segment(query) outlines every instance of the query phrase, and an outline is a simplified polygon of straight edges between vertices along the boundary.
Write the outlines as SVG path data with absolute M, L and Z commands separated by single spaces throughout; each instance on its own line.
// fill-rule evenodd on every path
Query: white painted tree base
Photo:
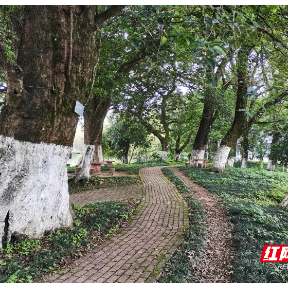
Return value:
M 248 159 L 246 158 L 242 158 L 241 168 L 247 168 L 248 166 Z
M 9 240 L 13 231 L 33 237 L 38 237 L 42 235 L 45 230 L 52 230 L 64 226 L 71 226 L 73 222 L 70 210 L 68 187 L 68 181 L 66 164 L 72 148 L 58 145 L 42 143 L 38 144 L 27 142 L 21 142 L 11 137 L 5 137 L 0 135 L 0 247 L 2 247 L 2 240 L 4 235 L 5 221 L 9 211 L 8 227 L 7 239 Z
M 163 162 L 167 162 L 167 156 L 168 152 L 166 151 L 162 151 L 161 161 Z
M 234 167 L 235 157 L 230 157 L 232 158 L 228 158 L 227 163 L 226 163 L 228 167 Z
M 213 170 L 213 168 L 218 170 L 223 171 L 225 170 L 225 165 L 227 161 L 229 153 L 231 149 L 231 147 L 226 146 L 222 145 L 224 146 L 219 146 L 215 155 L 213 158 L 212 168 Z
M 179 162 L 180 160 L 181 154 L 179 153 L 177 153 L 174 158 L 174 162 Z
M 78 175 L 77 174 L 74 180 L 75 184 L 76 183 L 83 179 L 87 180 L 88 179 L 90 178 L 90 170 L 91 164 L 93 160 L 94 151 L 95 149 L 95 145 L 85 145 L 86 149 L 86 151 L 83 158 L 81 170 Z
M 191 153 L 190 164 L 194 166 L 195 164 L 195 159 L 204 159 L 205 151 L 206 150 L 198 150 L 194 149 L 196 150 L 193 149 Z M 198 163 L 203 163 L 203 161 L 199 161 Z
M 272 160 L 268 160 L 267 169 L 267 171 L 276 171 L 276 165 L 274 164 L 272 164 Z
M 288 207 L 288 194 L 282 201 L 280 204 L 281 207 Z
M 104 162 L 103 152 L 102 149 L 102 145 L 98 145 L 97 149 L 98 147 L 98 154 L 99 162 L 102 163 Z

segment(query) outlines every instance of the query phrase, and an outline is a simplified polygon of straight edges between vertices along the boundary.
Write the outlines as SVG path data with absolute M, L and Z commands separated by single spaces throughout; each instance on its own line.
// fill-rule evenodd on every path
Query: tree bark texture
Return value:
M 212 165 L 212 169 L 222 171 L 224 171 L 227 160 L 229 155 L 228 155 L 230 151 L 233 147 L 237 141 L 248 128 L 248 123 L 247 115 L 245 111 L 247 107 L 247 103 L 248 97 L 247 98 L 248 78 L 248 59 L 251 49 L 249 48 L 245 48 L 238 51 L 237 68 L 237 97 L 235 109 L 235 114 L 233 122 L 231 127 L 225 135 L 221 142 L 220 146 L 216 153 L 214 157 L 218 161 L 213 161 Z M 219 159 L 222 157 L 226 157 L 226 159 Z M 223 152 L 227 152 L 228 150 L 228 154 Z
M 7 77 L 7 93 L 4 106 L 0 115 L 0 215 L 0 238 L 8 240 L 12 232 L 20 232 L 32 237 L 38 237 L 45 231 L 72 224 L 72 217 L 70 212 L 66 165 L 72 146 L 78 120 L 78 116 L 74 111 L 76 100 L 85 103 L 85 91 L 93 65 L 95 46 L 95 35 L 97 26 L 108 17 L 107 13 L 100 18 L 95 16 L 96 6 L 25 6 L 11 14 L 11 27 L 17 38 L 12 41 L 16 57 L 14 64 L 7 61 L 3 64 Z M 0 49 L 0 58 L 5 60 L 5 56 Z
M 191 165 L 194 165 L 195 161 L 193 160 L 203 156 L 203 158 L 199 158 L 204 160 L 204 154 L 207 146 L 208 144 L 209 135 L 211 130 L 211 128 L 217 117 L 217 114 L 215 106 L 213 99 L 211 95 L 206 95 L 205 98 L 204 102 L 204 106 L 198 131 L 195 138 L 191 155 L 190 161 Z M 202 151 L 200 152 L 195 152 L 197 151 Z
M 85 91 L 93 64 L 95 43 L 95 25 L 94 21 L 96 6 L 79 6 L 75 7 L 65 6 L 25 6 L 22 10 L 11 15 L 12 27 L 18 38 L 13 42 L 17 58 L 14 64 L 6 63 L 5 68 L 7 75 L 7 95 L 4 106 L 0 115 L 0 128 L 1 134 L 22 141 L 28 141 L 34 143 L 44 142 L 72 147 L 78 116 L 74 111 L 76 99 L 83 103 Z
M 97 139 L 95 144 L 95 148 L 93 158 L 93 163 L 102 163 L 104 162 L 102 146 L 102 136 L 103 126 L 102 129 Z

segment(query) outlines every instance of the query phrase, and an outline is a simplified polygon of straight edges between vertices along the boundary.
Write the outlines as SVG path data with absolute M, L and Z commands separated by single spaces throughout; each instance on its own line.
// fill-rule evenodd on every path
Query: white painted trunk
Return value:
M 225 170 L 225 165 L 227 161 L 229 153 L 231 149 L 232 148 L 224 145 L 223 146 L 219 146 L 215 155 L 213 158 L 212 168 L 214 168 L 223 171 Z
M 169 152 L 165 151 L 162 151 L 161 161 L 163 162 L 167 162 L 167 153 Z
M 288 173 L 288 166 L 287 164 L 286 172 Z
M 230 157 L 232 158 L 228 158 L 227 163 L 226 163 L 228 167 L 234 167 L 235 157 Z
M 268 160 L 267 169 L 269 171 L 276 171 L 276 165 L 272 163 L 272 160 Z
M 86 180 L 90 178 L 90 170 L 91 164 L 93 160 L 93 156 L 95 148 L 95 145 L 86 145 L 86 151 L 84 155 L 82 165 L 81 170 L 78 175 L 77 174 L 74 181 L 77 182 L 83 179 Z
M 248 159 L 246 158 L 242 158 L 241 168 L 248 168 Z
M 102 162 L 103 164 L 104 160 L 103 154 L 102 145 L 98 145 L 97 149 L 98 147 L 98 158 L 100 159 L 98 159 L 101 164 Z
M 82 155 L 79 159 L 77 163 L 74 165 L 77 167 L 81 167 L 82 165 L 83 157 L 83 153 Z
M 263 160 L 261 160 L 261 169 L 263 169 Z
M 288 207 L 288 195 L 286 195 L 286 196 L 280 204 L 281 207 Z
M 174 162 L 179 162 L 180 161 L 181 153 L 176 153 L 176 154 L 174 158 Z
M 191 165 L 195 165 L 195 159 L 204 159 L 205 151 L 206 150 L 199 150 L 193 149 L 191 153 L 190 163 Z M 203 161 L 199 161 L 198 163 L 203 163 Z
M 17 232 L 32 237 L 40 237 L 46 231 L 52 230 L 64 226 L 71 226 L 73 222 L 70 210 L 68 187 L 68 181 L 66 164 L 72 149 L 73 148 L 52 144 L 48 144 L 44 143 L 36 144 L 28 142 L 21 142 L 11 137 L 5 137 L 0 135 L 0 239 L 0 248 L 2 244 L 3 237 L 9 241 L 12 233 Z

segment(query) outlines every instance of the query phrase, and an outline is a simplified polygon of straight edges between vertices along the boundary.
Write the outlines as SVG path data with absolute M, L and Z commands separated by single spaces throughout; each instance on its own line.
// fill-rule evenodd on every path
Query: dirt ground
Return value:
M 185 182 L 185 184 L 191 188 L 193 197 L 202 203 L 207 219 L 207 231 L 208 231 L 204 246 L 202 250 L 202 257 L 193 262 L 193 268 L 195 277 L 194 282 L 203 283 L 232 283 L 232 273 L 231 266 L 235 253 L 232 244 L 232 225 L 221 202 L 220 198 L 213 195 L 207 190 L 196 184 L 182 172 L 175 168 L 172 168 L 173 172 Z

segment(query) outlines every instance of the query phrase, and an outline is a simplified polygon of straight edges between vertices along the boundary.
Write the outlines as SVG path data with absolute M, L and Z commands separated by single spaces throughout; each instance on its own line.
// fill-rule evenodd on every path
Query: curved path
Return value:
M 128 227 L 123 230 L 121 234 L 114 237 L 96 250 L 88 253 L 84 256 L 74 262 L 74 266 L 62 272 L 62 275 L 58 274 L 48 278 L 46 282 L 52 282 L 56 283 L 63 282 L 89 283 L 94 282 L 100 283 L 107 282 L 111 283 L 116 282 L 124 283 L 143 282 L 155 282 L 165 264 L 182 241 L 183 228 L 189 226 L 188 211 L 187 204 L 180 195 L 175 186 L 166 179 L 161 171 L 161 167 L 152 167 L 140 169 L 140 176 L 143 180 L 145 196 L 140 206 L 140 210 Z

